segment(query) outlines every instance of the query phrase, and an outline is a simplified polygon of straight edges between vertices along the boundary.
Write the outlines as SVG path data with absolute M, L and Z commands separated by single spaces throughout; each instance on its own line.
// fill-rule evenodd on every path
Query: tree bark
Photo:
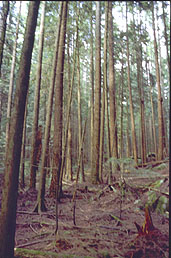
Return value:
M 127 14 L 127 1 L 126 3 L 126 23 L 127 39 L 127 58 L 128 70 L 127 74 L 128 72 L 128 83 L 129 95 L 130 107 L 131 123 L 132 139 L 133 150 L 133 154 L 136 165 L 138 164 L 138 161 L 137 156 L 138 158 L 137 151 L 137 145 L 136 138 L 135 125 L 134 114 L 133 105 L 132 94 L 131 85 L 130 70 L 130 66 L 129 55 L 130 57 L 129 50 L 129 46 L 128 31 Z
M 34 1 L 29 3 L 29 8 L 26 28 L 20 63 L 20 68 L 16 85 L 16 91 L 14 103 L 14 107 L 10 122 L 10 134 L 9 141 L 7 147 L 7 154 L 5 164 L 5 178 L 3 190 L 1 211 L 0 220 L 0 257 L 10 258 L 14 257 L 14 253 L 16 218 L 17 199 L 18 187 L 19 172 L 21 149 L 24 117 L 26 98 L 28 90 L 29 82 L 29 77 L 31 64 L 31 60 L 34 41 L 35 29 L 36 29 L 38 12 L 40 1 Z
M 5 39 L 6 31 L 7 18 L 9 10 L 10 2 L 8 1 L 3 1 L 3 5 L 1 15 L 2 18 L 0 20 L 0 78 L 1 76 L 1 69 L 3 57 L 3 52 Z
M 53 163 L 52 178 L 50 188 L 50 195 L 54 197 L 59 198 L 62 185 L 60 186 L 59 184 L 62 159 L 62 135 L 63 113 L 63 77 L 65 50 L 65 42 L 67 14 L 67 2 L 64 2 L 63 4 L 62 19 L 60 35 L 58 57 L 56 74 L 55 91 L 55 100 L 54 121 L 54 125 L 55 131 L 54 129 L 53 144 Z
M 13 87 L 14 83 L 14 75 L 16 60 L 17 41 L 18 39 L 19 27 L 21 12 L 21 6 L 22 2 L 20 2 L 20 4 L 18 16 L 16 29 L 16 33 L 15 40 L 13 48 L 12 61 L 10 77 L 9 88 L 8 97 L 7 114 L 6 132 L 6 143 L 8 142 L 9 136 L 9 121 L 11 116 L 12 104 Z
M 47 113 L 45 131 L 44 141 L 43 146 L 41 158 L 40 175 L 40 179 L 38 192 L 37 201 L 34 211 L 39 212 L 39 213 L 42 211 L 46 211 L 46 209 L 44 201 L 45 195 L 46 175 L 46 169 L 45 169 L 49 147 L 49 143 L 51 124 L 52 110 L 53 106 L 53 102 L 55 83 L 56 75 L 57 61 L 59 45 L 59 41 L 61 26 L 62 14 L 63 6 L 63 2 L 61 2 L 60 9 L 59 23 L 56 37 L 54 54 L 53 65 L 50 89 L 49 91 Z
M 96 54 L 95 73 L 95 90 L 94 95 L 95 99 L 94 112 L 94 122 L 93 141 L 93 151 L 92 170 L 92 183 L 95 184 L 99 183 L 99 152 L 100 132 L 100 119 L 101 99 L 101 38 L 100 23 L 101 19 L 100 12 L 100 2 L 96 2 Z
M 37 152 L 38 146 L 36 146 L 36 142 L 38 131 L 39 110 L 40 96 L 41 81 L 42 65 L 43 52 L 44 38 L 44 26 L 45 14 L 45 10 L 46 2 L 44 1 L 42 1 L 43 5 L 40 28 L 39 50 L 38 57 L 38 62 L 37 71 L 36 76 L 37 74 L 36 81 L 35 91 L 34 106 L 34 115 L 33 119 L 32 136 L 31 152 L 30 167 L 30 188 L 36 189 L 36 173 L 38 169 L 38 165 L 39 163 L 37 160 Z
M 158 160 L 162 160 L 163 158 L 164 139 L 164 132 L 163 127 L 164 129 L 163 120 L 163 113 L 162 104 L 163 100 L 161 94 L 160 76 L 159 66 L 158 59 L 158 53 L 156 37 L 155 26 L 154 8 L 154 4 L 155 3 L 151 2 L 152 4 L 152 23 L 153 29 L 154 43 L 155 57 L 156 75 L 157 80 L 158 96 L 158 137 L 159 141 L 158 146 Z

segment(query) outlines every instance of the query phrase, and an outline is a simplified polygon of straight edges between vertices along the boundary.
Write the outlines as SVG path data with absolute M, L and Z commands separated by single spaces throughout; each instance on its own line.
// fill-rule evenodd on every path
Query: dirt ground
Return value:
M 19 189 L 16 227 L 15 248 L 15 257 L 34 257 L 38 258 L 43 257 L 77 257 L 89 257 L 108 258 L 112 257 L 119 258 L 143 258 L 147 257 L 152 258 L 165 258 L 169 257 L 169 219 L 164 215 L 160 214 L 156 211 L 151 210 L 151 216 L 155 229 L 151 234 L 147 235 L 138 236 L 136 227 L 134 223 L 135 222 L 142 226 L 145 220 L 144 209 L 148 199 L 149 187 L 148 189 L 147 184 L 155 182 L 158 180 L 163 180 L 160 188 L 158 194 L 162 192 L 169 193 L 169 173 L 167 164 L 166 169 L 154 171 L 148 170 L 144 171 L 140 169 L 134 172 L 123 174 L 124 180 L 121 188 L 120 185 L 120 174 L 115 175 L 116 181 L 111 185 L 103 184 L 95 186 L 89 183 L 89 173 L 86 174 L 86 182 L 82 184 L 78 184 L 75 205 L 75 210 L 72 198 L 75 187 L 75 182 L 65 181 L 63 185 L 64 196 L 59 204 L 58 235 L 57 240 L 54 235 L 55 227 L 55 201 L 49 197 L 47 191 L 46 200 L 46 206 L 48 210 L 40 215 L 33 212 L 36 201 L 37 191 L 23 190 Z M 74 224 L 74 210 L 75 212 L 75 225 Z M 0 199 L 2 190 L 0 186 Z M 0 178 L 2 182 L 2 173 Z

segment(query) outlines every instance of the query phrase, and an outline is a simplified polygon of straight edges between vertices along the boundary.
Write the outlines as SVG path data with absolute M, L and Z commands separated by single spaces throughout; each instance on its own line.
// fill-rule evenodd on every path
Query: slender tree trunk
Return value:
M 59 198 L 60 194 L 60 191 L 62 186 L 59 185 L 60 181 L 60 176 L 62 160 L 62 135 L 63 113 L 63 78 L 65 50 L 65 37 L 66 33 L 67 13 L 67 6 L 68 2 L 64 2 L 63 5 L 62 19 L 60 35 L 59 44 L 58 58 L 56 74 L 55 91 L 55 100 L 54 121 L 54 125 L 55 131 L 54 129 L 53 148 L 53 163 L 52 178 L 50 188 L 50 195 L 54 197 Z
M 122 61 L 121 74 L 121 109 L 120 114 L 121 112 L 120 117 L 120 160 L 123 156 L 123 96 L 124 98 L 123 93 L 124 81 L 124 79 L 123 75 L 124 77 L 123 61 L 123 51 L 122 53 L 122 59 L 121 63 Z
M 94 126 L 94 63 L 93 58 L 94 60 L 93 55 L 93 41 L 94 43 L 93 34 L 93 19 L 91 16 L 91 42 L 90 40 L 91 47 L 90 45 L 91 50 L 90 65 L 90 72 L 91 88 L 91 165 L 93 161 L 93 142 Z M 91 9 L 92 7 L 92 2 L 91 4 Z M 90 11 L 93 13 L 93 10 Z
M 154 4 L 155 3 L 151 2 L 152 4 L 152 21 L 153 29 L 154 43 L 155 57 L 156 75 L 157 79 L 158 97 L 158 137 L 159 141 L 158 150 L 158 160 L 162 160 L 163 158 L 164 139 L 164 135 L 163 127 L 164 129 L 163 122 L 163 117 L 162 104 L 163 100 L 161 94 L 160 77 L 159 65 L 158 60 L 158 53 L 156 37 L 155 26 L 154 8 Z
M 28 94 L 27 92 L 26 104 L 24 118 L 23 133 L 22 143 L 21 154 L 20 169 L 20 183 L 22 188 L 25 188 L 25 176 L 24 172 L 25 168 L 25 154 L 26 138 L 26 128 L 27 112 L 27 106 L 28 98 Z
M 167 29 L 165 15 L 164 5 L 164 1 L 162 1 L 163 16 L 161 17 L 163 17 L 164 31 L 164 35 L 166 48 L 167 60 L 169 75 L 169 83 L 170 81 L 170 76 L 171 72 L 170 67 L 170 62 L 169 47 L 168 40 Z
M 46 211 L 46 209 L 44 201 L 45 194 L 46 176 L 46 171 L 45 169 L 47 158 L 49 147 L 50 132 L 51 126 L 52 110 L 53 106 L 53 102 L 55 83 L 56 75 L 57 61 L 59 45 L 59 41 L 61 26 L 62 14 L 63 6 L 63 2 L 61 2 L 60 7 L 60 12 L 58 29 L 56 37 L 54 54 L 53 65 L 50 89 L 49 92 L 47 110 L 46 124 L 45 129 L 45 133 L 43 146 L 41 158 L 40 175 L 40 179 L 38 192 L 37 201 L 34 211 L 39 212 L 39 213 L 42 211 Z
M 38 12 L 40 1 L 34 1 L 29 3 L 29 9 L 28 14 L 25 34 L 20 63 L 20 68 L 16 85 L 16 89 L 13 112 L 11 117 L 10 126 L 10 134 L 9 141 L 7 147 L 7 152 L 5 164 L 5 175 L 1 206 L 0 225 L 0 257 L 9 258 L 14 257 L 15 234 L 16 222 L 16 215 L 17 201 L 18 187 L 19 171 L 21 151 L 23 128 L 24 118 L 26 99 L 29 83 L 29 77 L 31 64 L 31 60 L 34 41 L 35 29 L 36 29 Z
M 118 158 L 117 130 L 116 110 L 116 99 L 115 95 L 116 91 L 115 80 L 114 59 L 113 46 L 113 26 L 112 7 L 112 3 L 110 0 L 109 5 L 109 49 L 109 94 L 110 114 L 110 135 L 111 149 L 111 153 L 112 157 L 117 158 Z M 112 169 L 116 169 L 115 163 Z
M 152 116 L 152 121 L 153 135 L 154 139 L 153 137 L 154 145 L 154 149 L 156 154 L 156 158 L 158 157 L 157 142 L 156 134 L 155 123 L 155 118 L 154 109 L 153 98 L 152 91 L 152 87 L 154 87 L 152 79 L 150 72 L 150 71 L 149 69 L 149 73 L 150 87 L 150 94 L 151 108 L 152 114 L 151 112 Z
M 126 22 L 127 38 L 127 56 L 128 72 L 128 83 L 129 95 L 130 107 L 131 123 L 132 139 L 133 150 L 133 154 L 136 165 L 138 164 L 138 161 L 137 156 L 138 158 L 137 151 L 136 134 L 135 129 L 135 122 L 134 118 L 133 103 L 132 98 L 131 83 L 130 72 L 130 68 L 129 55 L 130 57 L 129 50 L 129 46 L 128 31 L 127 14 L 127 1 L 126 3 Z
M 108 24 L 108 12 L 109 8 L 108 5 L 108 1 L 106 1 L 105 4 L 105 27 L 104 44 L 104 56 L 103 79 L 104 77 L 103 86 L 102 104 L 101 112 L 101 116 L 100 133 L 100 144 L 99 161 L 99 178 L 102 183 L 103 181 L 103 176 L 102 178 L 103 168 L 103 161 L 104 143 L 104 133 L 105 115 L 105 92 L 107 88 L 107 42 Z
M 79 151 L 81 150 L 80 148 L 82 133 L 82 123 L 81 106 L 81 96 L 80 79 L 80 66 L 79 49 L 79 28 L 78 24 L 79 18 L 79 14 L 80 10 L 78 9 L 80 8 L 78 5 L 77 14 L 77 22 L 76 20 L 77 26 L 77 47 L 76 45 L 77 51 L 77 92 L 78 110 L 78 158 L 79 156 L 81 157 L 80 164 L 80 178 L 83 183 L 85 180 L 84 172 L 83 155 L 80 156 L 80 155 Z
M 22 3 L 20 0 L 20 4 L 18 16 L 16 29 L 16 33 L 15 40 L 13 48 L 12 61 L 10 77 L 9 89 L 8 96 L 7 114 L 6 133 L 6 143 L 8 142 L 9 136 L 9 121 L 11 116 L 12 104 L 13 87 L 14 83 L 14 74 L 15 70 L 16 56 L 17 44 L 19 29 L 20 18 L 21 12 L 21 3 Z
M 92 170 L 92 183 L 96 184 L 100 181 L 99 178 L 99 156 L 100 128 L 100 119 L 101 99 L 101 37 L 100 24 L 101 20 L 100 11 L 100 2 L 96 2 L 96 54 L 95 73 L 95 90 L 94 95 L 95 99 L 94 112 L 94 116 L 93 145 L 93 151 Z
M 34 114 L 32 132 L 32 139 L 31 150 L 30 169 L 30 188 L 36 188 L 36 172 L 38 169 L 38 161 L 36 160 L 37 156 L 37 149 L 36 142 L 38 131 L 39 110 L 40 96 L 41 79 L 42 67 L 43 50 L 44 38 L 44 29 L 45 9 L 45 1 L 43 1 L 43 9 L 41 19 L 40 32 L 39 47 L 38 62 L 37 73 L 35 90 L 34 107 Z
M 1 69 L 3 57 L 3 52 L 5 39 L 6 31 L 7 18 L 9 10 L 9 3 L 11 2 L 7 1 L 2 1 L 3 3 L 2 12 L 1 10 L 0 26 L 0 78 L 1 76 Z

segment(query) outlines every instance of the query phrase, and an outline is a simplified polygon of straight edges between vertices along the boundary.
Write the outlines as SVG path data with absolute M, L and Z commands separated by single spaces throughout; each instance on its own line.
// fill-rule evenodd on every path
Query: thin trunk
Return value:
M 152 121 L 153 135 L 154 139 L 153 137 L 154 144 L 154 148 L 156 156 L 156 158 L 158 157 L 157 142 L 156 134 L 155 121 L 154 106 L 153 102 L 152 87 L 154 87 L 151 73 L 150 72 L 150 68 L 149 71 L 149 78 L 150 82 L 149 80 L 150 84 L 150 94 L 151 108 L 152 114 L 151 112 L 152 117 Z
M 116 110 L 116 96 L 115 98 L 116 92 L 115 78 L 114 61 L 113 42 L 113 26 L 112 7 L 112 3 L 110 0 L 109 5 L 109 49 L 109 94 L 110 114 L 110 137 L 111 153 L 112 157 L 117 158 L 118 158 L 118 153 L 117 134 L 117 129 Z M 113 164 L 112 169 L 113 170 L 117 169 L 116 168 L 115 164 Z
M 170 62 L 169 47 L 168 40 L 167 29 L 165 15 L 164 5 L 164 1 L 162 1 L 163 16 L 161 17 L 163 17 L 164 29 L 164 35 L 166 48 L 167 60 L 169 75 L 169 83 L 170 81 L 170 76 L 171 72 L 170 67 Z
M 1 11 L 0 26 L 0 78 L 1 76 L 1 69 L 3 57 L 3 53 L 5 38 L 6 32 L 7 18 L 9 10 L 10 2 L 8 1 L 3 1 L 3 6 Z
M 155 25 L 154 8 L 154 3 L 152 2 L 151 1 L 152 5 L 152 23 L 153 29 L 154 43 L 155 57 L 156 75 L 157 80 L 158 96 L 158 137 L 159 141 L 158 148 L 158 160 L 162 160 L 163 158 L 164 138 L 163 132 L 164 134 L 163 127 L 163 117 L 162 104 L 163 100 L 161 94 L 160 76 L 159 66 L 158 59 L 158 51 L 156 38 Z
M 123 51 L 122 53 L 122 59 L 121 64 L 122 62 L 121 73 L 121 109 L 120 114 L 121 112 L 120 117 L 120 159 L 123 158 L 123 93 L 124 81 L 124 77 L 123 62 Z
M 44 28 L 45 12 L 45 8 L 46 2 L 44 1 L 42 1 L 43 5 L 43 8 L 41 18 L 40 30 L 39 49 L 38 60 L 37 73 L 35 90 L 34 107 L 34 115 L 33 119 L 32 136 L 31 152 L 30 167 L 30 188 L 36 188 L 36 172 L 38 169 L 38 165 L 39 161 L 37 159 L 37 152 L 38 146 L 36 146 L 36 140 L 38 132 L 39 109 L 40 97 L 41 78 L 42 68 L 43 49 L 44 41 Z
M 90 72 L 91 88 L 91 165 L 93 161 L 93 141 L 94 125 L 94 69 L 93 52 L 93 41 L 94 43 L 93 34 L 93 19 L 91 16 L 91 42 L 90 40 L 91 48 L 90 46 L 91 50 L 90 65 Z M 92 13 L 94 12 L 91 9 Z M 92 8 L 92 4 L 91 2 L 91 6 Z
M 13 112 L 11 117 L 10 126 L 10 135 L 7 150 L 4 175 L 5 175 L 1 206 L 0 223 L 0 257 L 6 258 L 10 258 L 14 257 L 15 234 L 16 224 L 16 219 L 17 199 L 18 191 L 19 171 L 21 152 L 22 139 L 24 118 L 26 99 L 29 83 L 29 78 L 31 65 L 31 61 L 34 42 L 35 31 L 37 23 L 38 12 L 40 1 L 34 1 L 29 3 L 29 7 L 24 40 L 22 49 L 22 53 L 20 61 L 20 67 L 16 84 L 16 91 L 15 95 Z
M 14 76 L 16 60 L 17 41 L 18 39 L 19 27 L 21 12 L 21 6 L 22 2 L 20 1 L 19 11 L 18 16 L 16 28 L 16 33 L 15 40 L 13 48 L 12 61 L 10 77 L 9 88 L 8 97 L 7 114 L 6 132 L 6 143 L 8 142 L 9 138 L 9 123 L 11 115 L 12 105 L 13 86 L 14 84 Z
M 127 57 L 128 73 L 128 83 L 129 95 L 130 107 L 131 123 L 132 138 L 133 154 L 136 165 L 138 164 L 138 161 L 137 156 L 138 158 L 137 151 L 137 145 L 136 138 L 135 125 L 134 114 L 133 107 L 132 94 L 131 85 L 130 70 L 130 66 L 129 55 L 130 57 L 129 50 L 129 46 L 128 31 L 127 14 L 127 1 L 126 4 L 126 23 L 127 39 Z
M 28 93 L 27 95 L 26 104 L 24 118 L 23 133 L 22 143 L 21 154 L 20 169 L 20 184 L 22 188 L 25 188 L 25 173 L 24 175 L 25 167 L 25 155 L 26 139 L 26 127 L 27 113 L 27 109 Z
M 59 22 L 57 34 L 56 36 L 55 47 L 52 73 L 51 82 L 48 99 L 47 112 L 44 141 L 41 158 L 40 175 L 39 189 L 38 190 L 37 203 L 35 207 L 34 211 L 38 211 L 39 213 L 42 211 L 46 211 L 46 209 L 44 201 L 45 194 L 46 176 L 46 171 L 45 169 L 47 158 L 49 146 L 50 133 L 51 127 L 51 123 L 52 113 L 53 103 L 54 91 L 56 75 L 57 61 L 59 45 L 59 37 L 61 28 L 61 24 L 62 10 L 63 4 L 61 1 L 60 9 Z
M 104 56 L 103 79 L 104 77 L 103 86 L 102 104 L 101 114 L 101 118 L 100 133 L 100 144 L 99 161 L 99 178 L 102 183 L 103 181 L 103 176 L 102 178 L 103 168 L 103 161 L 104 143 L 104 133 L 105 115 L 105 92 L 107 88 L 107 42 L 108 24 L 108 12 L 109 8 L 108 5 L 108 1 L 106 1 L 105 4 L 105 27 L 104 44 Z
M 56 86 L 55 93 L 55 100 L 54 121 L 54 129 L 55 127 L 53 138 L 53 163 L 52 178 L 50 188 L 50 195 L 54 197 L 59 198 L 62 185 L 58 185 L 60 184 L 60 178 L 62 159 L 62 139 L 63 111 L 63 74 L 64 70 L 65 48 L 65 37 L 66 33 L 67 13 L 67 6 L 68 2 L 64 2 L 63 5 L 62 19 L 60 35 L 59 44 L 58 59 L 57 64 L 56 77 L 55 88 Z
M 95 73 L 95 90 L 94 94 L 95 98 L 94 113 L 94 120 L 93 149 L 92 171 L 92 183 L 96 184 L 100 181 L 99 178 L 99 156 L 100 128 L 100 120 L 101 100 L 101 34 L 100 25 L 101 21 L 100 8 L 100 2 L 96 2 L 96 54 Z

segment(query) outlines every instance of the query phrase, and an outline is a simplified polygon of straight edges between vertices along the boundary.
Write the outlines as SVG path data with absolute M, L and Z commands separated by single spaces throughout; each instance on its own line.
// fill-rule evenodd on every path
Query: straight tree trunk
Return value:
M 1 76 L 1 69 L 3 57 L 3 52 L 5 39 L 6 31 L 7 18 L 9 10 L 10 2 L 8 1 L 3 1 L 2 0 L 3 4 L 2 10 L 0 14 L 1 15 L 0 20 L 0 78 Z
M 94 60 L 93 53 L 93 41 L 94 43 L 93 34 L 93 17 L 91 17 L 91 39 L 90 44 L 91 52 L 90 57 L 91 55 L 90 60 L 90 72 L 91 88 L 91 165 L 93 161 L 93 142 L 94 126 L 94 62 L 93 58 Z M 92 1 L 91 3 L 91 9 L 92 7 Z M 91 13 L 93 13 L 93 10 L 91 10 Z
M 61 27 L 62 15 L 63 6 L 63 2 L 61 2 L 60 7 L 59 23 L 56 37 L 54 54 L 52 74 L 50 87 L 48 99 L 47 112 L 44 141 L 43 146 L 41 158 L 40 175 L 39 190 L 38 188 L 37 202 L 34 211 L 39 213 L 46 210 L 44 199 L 45 197 L 46 174 L 47 173 L 45 169 L 49 147 L 49 143 L 51 126 L 52 111 L 53 105 L 53 101 L 55 84 L 56 74 L 57 64 L 57 60 L 59 48 L 59 40 Z
M 169 75 L 169 83 L 170 81 L 170 76 L 171 72 L 170 67 L 170 62 L 169 47 L 168 40 L 167 29 L 165 16 L 165 12 L 164 1 L 162 1 L 162 6 L 163 14 L 162 18 L 163 16 L 164 31 L 164 35 L 166 48 L 167 60 Z
M 21 149 L 22 139 L 24 118 L 26 99 L 29 83 L 29 79 L 32 53 L 34 41 L 35 31 L 37 23 L 38 12 L 40 1 L 34 1 L 29 3 L 29 8 L 25 33 L 20 63 L 20 67 L 17 81 L 16 85 L 16 89 L 13 112 L 11 117 L 10 126 L 10 134 L 9 141 L 7 147 L 7 152 L 5 164 L 5 176 L 3 189 L 1 209 L 0 222 L 0 257 L 5 258 L 13 258 L 14 256 L 15 235 L 16 221 L 16 215 L 17 201 L 19 172 Z
M 39 48 L 38 61 L 36 83 L 35 89 L 34 108 L 34 114 L 32 132 L 32 139 L 31 150 L 30 169 L 30 188 L 36 189 L 36 172 L 38 169 L 37 152 L 38 146 L 36 146 L 36 142 L 38 131 L 39 110 L 40 96 L 41 81 L 42 67 L 43 50 L 44 40 L 44 30 L 45 10 L 45 6 L 46 2 L 42 0 L 43 6 L 41 18 L 40 31 Z
M 158 53 L 156 37 L 155 26 L 154 8 L 154 3 L 152 2 L 151 1 L 152 5 L 152 23 L 153 29 L 154 43 L 155 57 L 156 75 L 157 80 L 158 96 L 158 137 L 159 141 L 158 150 L 158 160 L 162 160 L 163 158 L 164 139 L 164 132 L 163 127 L 164 129 L 163 120 L 163 113 L 162 104 L 163 100 L 161 94 L 160 76 L 159 66 L 158 57 Z
M 128 73 L 128 83 L 129 95 L 130 107 L 131 123 L 132 139 L 133 152 L 134 160 L 137 166 L 138 162 L 137 156 L 138 158 L 137 151 L 137 144 L 136 140 L 135 123 L 134 116 L 133 105 L 132 96 L 131 83 L 130 72 L 130 68 L 129 55 L 130 57 L 129 50 L 129 46 L 128 31 L 127 14 L 127 1 L 126 4 L 126 23 L 127 39 L 127 57 Z
M 95 99 L 94 112 L 94 121 L 93 140 L 93 150 L 92 171 L 92 183 L 95 184 L 99 183 L 100 179 L 99 178 L 99 156 L 100 128 L 100 119 L 101 99 L 101 37 L 100 24 L 101 20 L 100 11 L 100 2 L 96 2 L 96 54 L 95 73 L 95 90 L 94 95 Z
M 105 4 L 105 27 L 104 44 L 104 56 L 103 79 L 104 77 L 103 86 L 102 104 L 101 113 L 101 117 L 100 134 L 100 144 L 99 161 L 99 178 L 102 183 L 103 181 L 102 173 L 103 171 L 103 161 L 104 143 L 104 133 L 105 115 L 105 92 L 107 88 L 107 42 L 108 24 L 108 12 L 109 8 L 108 5 L 108 1 L 106 1 Z
M 62 135 L 63 113 L 63 74 L 64 68 L 65 46 L 66 25 L 67 21 L 67 6 L 68 2 L 63 2 L 62 20 L 61 27 L 59 43 L 59 47 L 58 56 L 56 75 L 55 90 L 55 100 L 54 121 L 54 125 L 55 131 L 54 129 L 53 144 L 53 163 L 52 178 L 50 188 L 50 195 L 59 199 L 61 187 L 63 187 L 59 185 L 60 181 L 60 176 L 62 160 Z
M 109 22 L 109 94 L 110 114 L 110 135 L 111 155 L 112 157 L 117 159 L 118 157 L 118 153 L 117 134 L 117 129 L 116 110 L 116 99 L 115 95 L 116 91 L 115 80 L 114 59 L 113 46 L 113 26 L 112 7 L 112 3 L 110 0 L 109 5 L 109 18 L 108 16 Z M 116 169 L 116 165 L 114 163 L 113 169 L 112 167 L 113 170 Z
M 9 136 L 9 121 L 11 116 L 12 104 L 13 87 L 14 83 L 14 75 L 15 69 L 16 57 L 17 43 L 19 30 L 19 26 L 21 13 L 21 3 L 22 3 L 20 0 L 20 4 L 18 16 L 16 28 L 16 33 L 15 40 L 13 48 L 12 61 L 10 77 L 9 89 L 8 96 L 7 114 L 6 133 L 6 143 L 8 142 Z

